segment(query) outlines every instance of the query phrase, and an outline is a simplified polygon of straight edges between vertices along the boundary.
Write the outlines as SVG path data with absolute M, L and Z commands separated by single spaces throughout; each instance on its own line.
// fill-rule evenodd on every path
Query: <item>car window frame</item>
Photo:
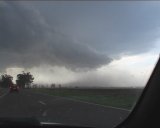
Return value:
M 117 126 L 114 128 L 149 128 L 160 127 L 160 125 L 159 118 L 157 118 L 160 113 L 160 103 L 157 101 L 160 101 L 160 54 L 157 62 L 146 85 L 143 91 L 134 107 L 131 112 L 125 120 L 123 121 Z

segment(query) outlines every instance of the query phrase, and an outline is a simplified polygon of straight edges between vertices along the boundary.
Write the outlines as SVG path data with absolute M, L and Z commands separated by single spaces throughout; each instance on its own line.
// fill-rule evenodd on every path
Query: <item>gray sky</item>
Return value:
M 0 70 L 2 73 L 6 71 L 14 76 L 22 70 L 29 71 L 34 74 L 36 83 L 51 83 L 53 82 L 73 85 L 94 86 L 124 86 L 136 86 L 131 84 L 133 80 L 137 80 L 137 86 L 142 85 L 148 77 L 153 67 L 157 57 L 159 46 L 160 22 L 160 2 L 129 2 L 125 1 L 121 2 L 114 2 L 108 1 L 98 2 L 55 2 L 41 2 L 43 1 L 35 2 L 4 2 L 0 1 L 0 59 L 1 57 Z M 122 62 L 125 63 L 129 60 L 134 62 L 135 66 L 131 62 L 126 63 L 129 68 L 123 66 Z M 147 70 L 147 74 L 144 74 L 138 75 L 140 70 Z M 122 85 L 118 85 L 119 81 L 121 81 Z M 142 62 L 142 58 L 147 58 Z M 145 79 L 143 81 L 142 78 L 145 75 Z M 149 69 L 145 69 L 148 65 Z M 136 57 L 141 59 L 135 59 Z

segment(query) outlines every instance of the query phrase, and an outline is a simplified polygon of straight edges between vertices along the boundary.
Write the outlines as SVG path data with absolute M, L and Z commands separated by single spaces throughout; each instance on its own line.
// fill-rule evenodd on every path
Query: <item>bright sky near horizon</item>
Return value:
M 160 2 L 142 1 L 141 2 L 135 1 L 130 2 L 124 1 L 113 1 L 115 2 L 107 1 L 81 1 L 77 2 L 69 1 L 65 2 L 49 1 L 44 2 L 36 1 L 21 1 L 23 2 L 0 1 L 0 59 L 1 57 L 0 70 L 1 74 L 6 73 L 14 76 L 14 81 L 17 74 L 23 71 L 29 71 L 35 78 L 34 83 L 43 84 L 60 83 L 66 86 L 101 87 L 144 87 L 156 63 L 159 56 L 160 42 Z

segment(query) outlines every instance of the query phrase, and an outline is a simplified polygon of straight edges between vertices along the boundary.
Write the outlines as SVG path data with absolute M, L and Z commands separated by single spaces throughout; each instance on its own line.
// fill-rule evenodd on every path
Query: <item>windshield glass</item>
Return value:
M 160 2 L 144 2 L 133 1 L 135 2 L 119 1 L 74 1 L 18 1 L 0 1 L 0 76 L 0 118 L 13 118 L 33 117 L 41 122 L 48 122 L 73 125 L 100 127 L 111 128 L 124 120 L 130 113 L 144 88 L 158 58 L 158 54 L 160 47 L 159 40 L 160 16 L 159 18 L 160 8 Z

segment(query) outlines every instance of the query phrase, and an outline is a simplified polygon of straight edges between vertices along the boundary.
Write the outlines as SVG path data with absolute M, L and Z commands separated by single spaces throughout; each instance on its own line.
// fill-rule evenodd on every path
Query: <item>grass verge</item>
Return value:
M 36 89 L 32 89 L 33 91 L 38 92 L 39 92 L 55 96 L 58 96 L 70 98 L 74 99 L 88 102 L 93 103 L 99 104 L 102 105 L 116 107 L 131 110 L 134 105 L 136 102 L 141 92 L 141 90 L 121 89 L 50 89 L 38 88 Z

